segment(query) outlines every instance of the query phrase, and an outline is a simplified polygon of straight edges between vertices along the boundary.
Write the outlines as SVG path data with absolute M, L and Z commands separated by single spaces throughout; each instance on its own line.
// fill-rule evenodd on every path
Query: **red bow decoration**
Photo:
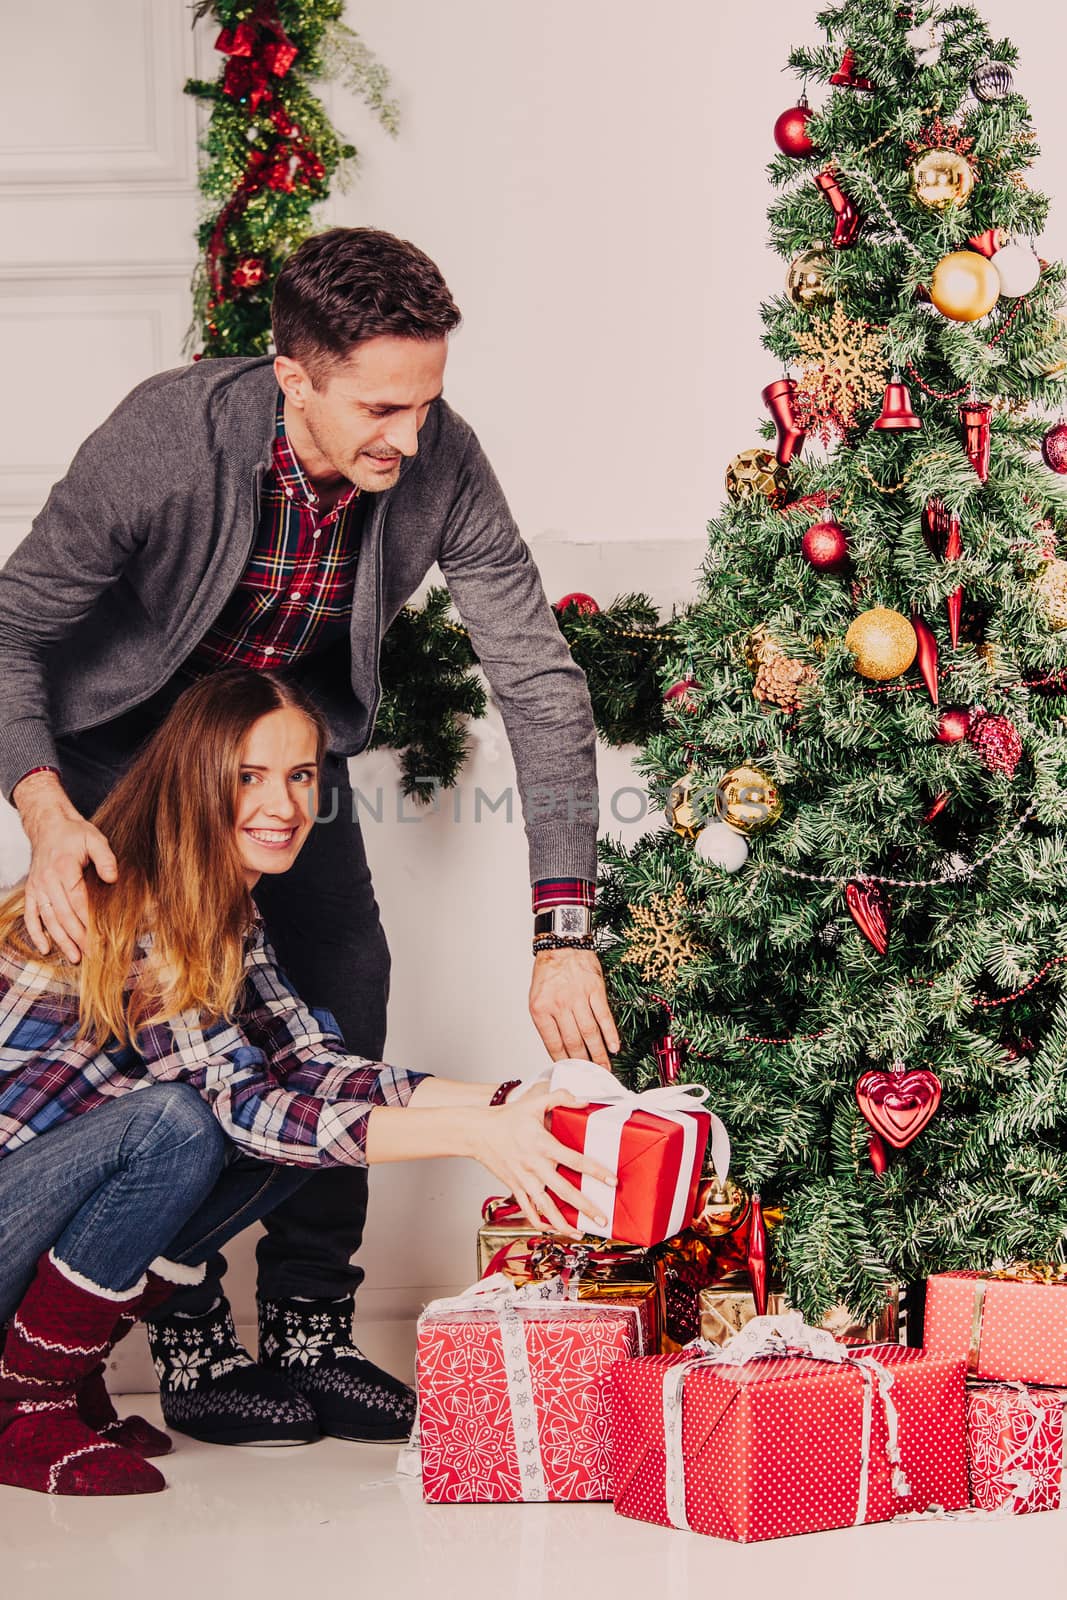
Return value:
M 856 1086 L 856 1098 L 861 1114 L 874 1131 L 896 1149 L 904 1149 L 923 1131 L 938 1109 L 941 1098 L 941 1084 L 935 1073 L 927 1069 L 906 1070 L 899 1068 L 892 1071 L 871 1070 L 862 1075 Z
M 261 103 L 273 97 L 270 77 L 282 78 L 289 71 L 299 52 L 288 37 L 278 16 L 275 0 L 263 0 L 251 17 L 240 22 L 235 28 L 221 30 L 214 48 L 230 57 L 223 77 L 222 90 L 228 97 L 247 102 L 254 113 Z

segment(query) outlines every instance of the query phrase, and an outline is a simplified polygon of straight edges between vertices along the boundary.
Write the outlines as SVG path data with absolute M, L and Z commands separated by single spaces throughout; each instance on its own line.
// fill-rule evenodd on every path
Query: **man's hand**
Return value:
M 54 773 L 42 773 L 29 776 L 16 785 L 12 797 L 31 845 L 32 857 L 25 887 L 25 923 L 32 942 L 42 955 L 50 954 L 52 938 L 69 962 L 78 963 L 84 946 L 88 919 L 88 900 L 82 868 L 91 860 L 102 880 L 116 881 L 119 867 L 104 835 L 74 808 Z
M 618 1051 L 620 1043 L 608 1001 L 600 961 L 594 952 L 582 950 L 549 950 L 535 955 L 529 1003 L 531 1017 L 553 1061 L 569 1058 L 590 1059 L 610 1069 L 609 1053 Z

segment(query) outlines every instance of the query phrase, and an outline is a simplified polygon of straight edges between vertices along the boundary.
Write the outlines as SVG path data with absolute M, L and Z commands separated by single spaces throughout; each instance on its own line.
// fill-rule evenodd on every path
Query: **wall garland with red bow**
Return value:
M 397 105 L 388 96 L 389 76 L 357 34 L 340 22 L 345 0 L 201 0 L 193 16 L 218 22 L 219 74 L 214 81 L 191 79 L 184 89 L 210 106 L 199 186 L 208 205 L 197 235 L 202 255 L 194 276 L 194 322 L 190 340 L 197 356 L 255 355 L 270 349 L 270 303 L 273 280 L 284 258 L 312 231 L 312 207 L 326 198 L 332 181 L 357 154 L 341 136 L 308 83 L 324 77 L 337 77 L 367 102 L 390 134 L 397 130 Z

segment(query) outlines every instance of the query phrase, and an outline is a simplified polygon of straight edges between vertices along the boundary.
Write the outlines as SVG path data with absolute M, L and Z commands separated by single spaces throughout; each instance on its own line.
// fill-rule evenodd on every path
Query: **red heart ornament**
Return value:
M 856 1086 L 856 1098 L 861 1114 L 873 1130 L 896 1149 L 904 1149 L 921 1133 L 937 1111 L 941 1098 L 941 1084 L 935 1073 L 927 1069 L 915 1069 L 906 1071 L 890 1071 L 872 1070 L 862 1075 Z
M 881 956 L 886 954 L 888 942 L 890 899 L 883 885 L 872 881 L 849 882 L 846 888 L 846 900 L 849 912 L 858 927 Z

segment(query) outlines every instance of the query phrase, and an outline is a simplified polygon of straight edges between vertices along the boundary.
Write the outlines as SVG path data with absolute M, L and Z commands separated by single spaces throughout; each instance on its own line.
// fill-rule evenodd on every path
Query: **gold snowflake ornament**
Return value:
M 685 891 L 681 885 L 676 885 L 669 900 L 659 894 L 653 894 L 647 906 L 634 905 L 631 912 L 633 926 L 629 948 L 623 957 L 623 961 L 640 966 L 645 982 L 670 988 L 674 986 L 680 967 L 703 953 L 703 947 L 689 935 L 679 931 L 679 923 L 686 910 Z
M 801 355 L 798 361 L 803 375 L 798 379 L 794 404 L 800 426 L 817 433 L 826 445 L 834 435 L 844 438 L 860 410 L 875 402 L 886 381 L 887 365 L 882 337 L 862 321 L 849 319 L 838 302 L 828 318 L 816 319 L 810 331 L 793 334 Z

